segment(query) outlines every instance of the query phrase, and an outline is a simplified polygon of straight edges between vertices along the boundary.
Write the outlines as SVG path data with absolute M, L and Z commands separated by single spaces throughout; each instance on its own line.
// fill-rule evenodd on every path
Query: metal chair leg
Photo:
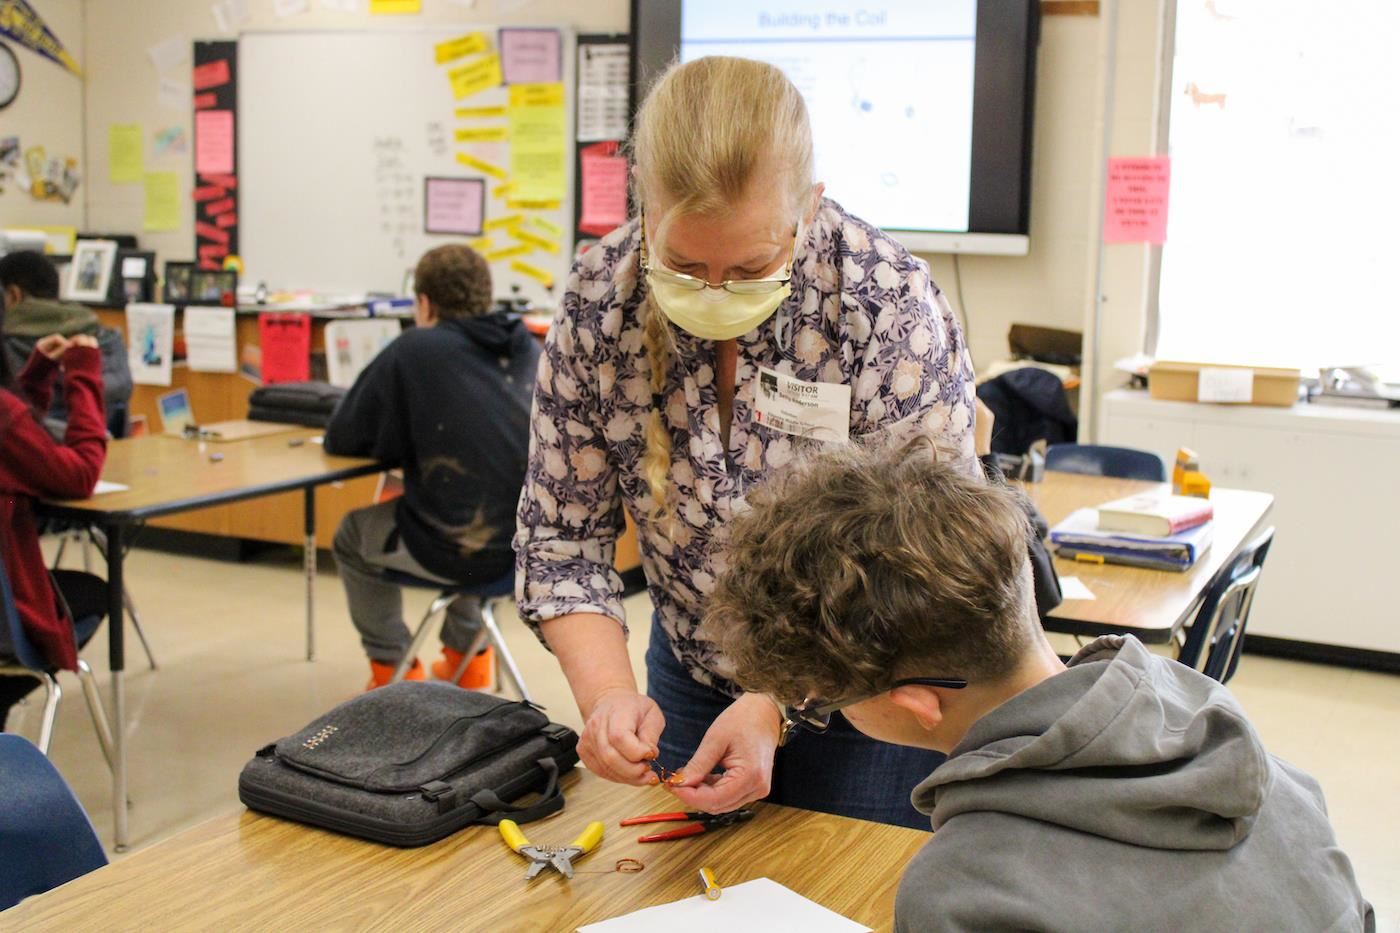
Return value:
M 433 618 L 442 613 L 456 598 L 456 594 L 441 594 L 432 601 L 410 643 L 408 648 L 399 662 L 390 683 L 400 682 L 418 656 L 431 631 Z
M 48 755 L 53 733 L 57 710 L 62 694 L 61 686 L 52 674 L 43 673 L 38 675 L 46 688 L 46 699 L 37 746 L 44 755 Z
M 85 660 L 78 659 L 78 673 L 81 685 L 101 748 L 110 770 L 114 767 L 113 740 L 110 723 L 106 716 L 94 674 Z
M 133 600 L 127 588 L 123 585 L 123 604 L 148 660 L 149 669 L 153 671 L 158 670 L 158 666 L 143 628 Z
M 92 564 L 90 548 L 88 539 L 84 537 L 81 541 L 81 548 L 83 567 L 85 573 L 92 573 Z
M 56 570 L 60 569 L 70 535 L 65 532 L 59 536 L 59 542 L 51 570 Z
M 508 648 L 495 618 L 494 607 L 495 600 L 484 600 L 482 608 L 482 620 L 496 649 L 498 661 L 504 665 L 505 670 L 521 698 L 528 702 L 533 702 L 519 668 Z
M 489 633 L 485 626 L 481 625 L 477 629 L 472 641 L 467 650 L 463 653 L 462 658 L 453 674 L 450 682 L 455 684 L 460 682 L 471 662 L 484 647 L 489 639 Z M 499 675 L 496 682 L 499 690 Z

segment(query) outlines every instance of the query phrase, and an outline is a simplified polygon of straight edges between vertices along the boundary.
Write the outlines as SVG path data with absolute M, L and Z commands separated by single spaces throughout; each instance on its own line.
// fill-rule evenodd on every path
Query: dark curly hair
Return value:
M 488 313 L 492 306 L 492 286 L 490 270 L 484 258 L 468 246 L 460 244 L 449 244 L 432 249 L 420 258 L 414 274 L 414 288 L 416 293 L 426 297 L 434 314 L 441 319 L 472 317 Z
M 939 461 L 932 439 L 923 436 L 900 444 L 865 447 L 854 444 L 822 452 L 749 495 L 750 511 L 731 523 L 726 567 L 709 601 L 705 622 L 733 665 L 733 679 L 746 689 L 768 693 L 787 703 L 818 696 L 830 699 L 878 693 L 903 676 L 954 677 L 983 682 L 1000 680 L 1012 671 L 1032 641 L 1035 622 L 1027 546 L 1030 530 L 1018 491 L 984 481 L 974 465 Z

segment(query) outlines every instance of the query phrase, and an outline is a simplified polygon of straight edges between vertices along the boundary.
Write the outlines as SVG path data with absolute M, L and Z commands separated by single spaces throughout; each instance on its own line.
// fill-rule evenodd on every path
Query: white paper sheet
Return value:
M 233 309 L 191 306 L 184 312 L 184 334 L 186 343 L 188 364 L 191 371 L 232 373 L 237 371 L 235 328 L 235 313 Z
M 126 313 L 129 369 L 136 384 L 171 386 L 174 307 L 169 305 L 134 303 L 127 306 Z
M 163 76 L 190 61 L 190 41 L 181 36 L 175 36 L 164 40 L 148 47 L 146 51 L 149 58 L 159 74 Z
M 326 326 L 325 337 L 328 380 L 334 387 L 350 388 L 363 370 L 383 348 L 393 341 L 401 332 L 401 322 L 397 319 L 376 318 L 367 320 L 333 321 Z
M 111 493 L 126 491 L 130 488 L 123 484 L 99 480 L 94 488 L 93 495 L 96 496 Z
M 220 0 L 211 6 L 211 12 L 218 28 L 221 32 L 228 33 L 236 32 L 249 21 L 248 0 Z
M 625 43 L 583 44 L 578 49 L 579 70 L 576 139 L 581 142 L 623 139 L 626 135 L 629 116 L 629 46 Z
M 668 904 L 647 908 L 605 921 L 578 928 L 578 933 L 714 933 L 725 930 L 802 931 L 806 933 L 868 933 L 870 928 L 849 920 L 805 898 L 766 877 L 725 888 L 719 900 L 711 901 L 700 895 Z
M 321 0 L 321 7 L 325 10 L 333 12 L 348 13 L 355 13 L 362 12 L 364 7 L 364 0 Z
M 1069 576 L 1060 576 L 1059 580 L 1062 595 L 1065 600 L 1095 600 L 1096 596 L 1080 578 Z
M 274 0 L 274 14 L 280 18 L 286 18 L 309 12 L 309 0 Z
M 161 105 L 166 108 L 188 112 L 191 106 L 192 92 L 192 86 L 190 82 L 172 78 L 162 77 L 160 81 L 158 98 Z

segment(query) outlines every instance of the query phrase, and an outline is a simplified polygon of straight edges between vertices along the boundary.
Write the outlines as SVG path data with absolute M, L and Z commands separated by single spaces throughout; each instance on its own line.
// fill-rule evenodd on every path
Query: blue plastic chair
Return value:
M 0 911 L 15 905 L 23 898 L 40 894 L 107 864 L 107 860 L 90 820 L 64 779 L 37 747 L 21 736 L 0 732 L 0 799 L 4 800 L 4 816 L 0 820 Z
M 1152 452 L 1131 448 L 1097 445 L 1071 444 L 1054 444 L 1047 449 L 1045 469 L 1076 474 L 1161 482 L 1167 479 L 1166 467 L 1161 457 Z
M 1227 683 L 1236 671 L 1242 651 L 1244 636 L 1259 578 L 1274 536 L 1274 528 L 1270 527 L 1247 545 L 1228 567 L 1222 568 L 1208 587 L 1196 616 L 1189 629 L 1177 660 L 1223 683 Z
M 502 601 L 511 601 L 514 593 L 514 574 L 509 575 L 486 584 L 470 585 L 446 585 L 397 571 L 389 571 L 384 575 L 387 581 L 409 588 L 438 590 L 439 594 L 431 603 L 412 639 L 408 650 L 400 661 L 390 682 L 400 682 L 428 639 L 435 617 L 445 614 L 448 606 L 460 596 L 469 595 L 480 597 L 482 601 L 482 626 L 473 643 L 465 653 L 458 670 L 454 672 L 451 682 L 459 681 L 471 660 L 488 640 L 495 649 L 498 673 L 505 671 L 523 700 L 532 700 L 518 666 L 507 646 L 495 616 L 495 604 Z
M 0 676 L 24 676 L 39 680 L 46 688 L 45 710 L 41 721 L 38 748 L 44 755 L 48 753 L 62 691 L 56 678 L 56 672 L 29 638 L 21 623 L 4 566 L 0 562 L 0 614 L 8 635 L 12 657 L 0 657 Z M 80 657 L 78 663 L 80 681 L 101 747 L 110 767 L 113 760 L 111 731 L 92 670 Z M 85 644 L 93 635 L 101 621 L 100 615 L 74 621 L 75 637 L 79 645 Z

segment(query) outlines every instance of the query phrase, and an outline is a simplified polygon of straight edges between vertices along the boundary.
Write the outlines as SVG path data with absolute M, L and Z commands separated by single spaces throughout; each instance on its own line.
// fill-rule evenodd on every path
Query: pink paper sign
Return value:
M 501 28 L 499 32 L 499 39 L 502 79 L 506 84 L 558 82 L 562 79 L 561 37 L 559 30 L 548 28 Z
M 1162 244 L 1166 240 L 1170 179 L 1170 159 L 1166 156 L 1153 157 L 1122 157 L 1109 159 L 1104 221 L 1104 241 L 1111 243 L 1139 243 Z
M 202 174 L 214 173 L 231 174 L 234 170 L 234 123 L 233 112 L 229 110 L 206 110 L 195 113 L 195 171 Z
M 264 313 L 259 315 L 259 339 L 262 363 L 262 379 L 265 384 L 295 381 L 304 381 L 310 378 L 311 320 L 309 315 Z
M 616 142 L 605 142 L 586 147 L 581 151 L 580 168 L 580 211 L 579 230 L 601 237 L 626 221 L 628 168 L 626 158 L 616 154 L 617 146 Z
M 428 177 L 425 181 L 424 232 L 431 234 L 457 234 L 475 236 L 481 234 L 485 199 L 485 183 L 483 179 Z

